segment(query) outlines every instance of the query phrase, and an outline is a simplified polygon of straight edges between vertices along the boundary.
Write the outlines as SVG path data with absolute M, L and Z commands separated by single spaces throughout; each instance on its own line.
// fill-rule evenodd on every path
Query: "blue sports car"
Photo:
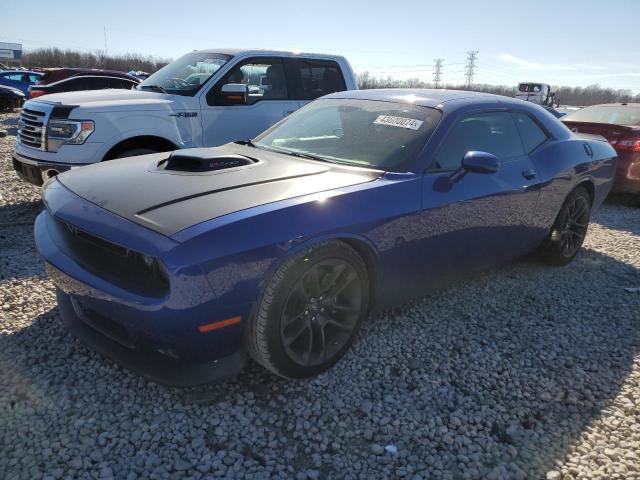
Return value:
M 335 93 L 314 101 L 254 139 L 212 148 L 182 150 L 117 160 L 64 172 L 46 183 L 43 194 L 46 209 L 37 218 L 34 237 L 56 286 L 61 318 L 78 337 L 110 358 L 161 383 L 192 386 L 239 373 L 248 356 L 276 374 L 292 378 L 311 377 L 332 366 L 348 350 L 368 312 L 400 303 L 454 279 L 536 251 L 549 264 L 564 265 L 576 256 L 586 235 L 591 212 L 600 205 L 611 188 L 617 156 L 613 148 L 601 137 L 574 134 L 542 107 L 515 99 L 471 92 L 433 90 L 366 90 Z

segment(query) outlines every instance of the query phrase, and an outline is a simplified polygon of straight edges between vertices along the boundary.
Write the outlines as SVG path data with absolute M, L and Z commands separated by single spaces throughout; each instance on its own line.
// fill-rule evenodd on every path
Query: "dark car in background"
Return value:
M 28 94 L 29 87 L 42 79 L 43 73 L 41 72 L 21 70 L 8 70 L 0 72 L 0 84 L 18 89 L 23 92 L 24 96 Z
M 140 83 L 140 79 L 127 74 L 123 72 L 106 70 L 66 68 L 60 68 L 56 69 L 47 69 L 41 80 L 29 89 L 28 97 L 33 98 L 52 93 L 59 93 L 73 91 L 111 89 L 130 89 Z
M 0 85 L 0 112 L 12 111 L 13 109 L 21 107 L 25 100 L 25 96 L 23 92 L 19 89 L 3 85 Z
M 590 106 L 572 113 L 562 118 L 561 121 L 574 132 L 596 134 L 605 137 L 618 153 L 618 160 L 615 181 L 612 191 L 640 195 L 640 103 L 616 103 Z

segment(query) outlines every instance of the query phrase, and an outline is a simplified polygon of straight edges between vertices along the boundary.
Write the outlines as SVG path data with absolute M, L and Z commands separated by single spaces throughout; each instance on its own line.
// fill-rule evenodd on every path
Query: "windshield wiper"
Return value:
M 307 153 L 295 151 L 283 148 L 281 148 L 259 144 L 254 143 L 251 139 L 247 140 L 242 140 L 234 142 L 241 145 L 246 145 L 251 147 L 284 154 L 296 157 L 319 161 L 326 162 L 334 164 L 343 164 L 343 162 L 334 161 L 322 157 Z
M 162 87 L 158 85 L 139 85 L 139 88 L 142 89 L 149 89 L 159 91 L 159 92 L 167 94 L 167 91 Z
M 258 148 L 258 146 L 250 139 L 246 139 L 248 140 L 240 140 L 233 142 L 240 145 L 244 145 L 249 146 L 254 148 Z

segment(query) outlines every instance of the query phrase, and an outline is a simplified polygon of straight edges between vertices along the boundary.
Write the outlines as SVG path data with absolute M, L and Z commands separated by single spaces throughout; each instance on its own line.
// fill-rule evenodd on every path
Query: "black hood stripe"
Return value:
M 136 212 L 137 217 L 155 210 L 161 208 L 184 201 L 208 195 L 247 187 L 289 180 L 321 174 L 325 173 L 325 171 L 316 171 L 311 173 L 286 176 L 237 185 L 201 192 L 194 194 L 173 199 L 147 208 Z

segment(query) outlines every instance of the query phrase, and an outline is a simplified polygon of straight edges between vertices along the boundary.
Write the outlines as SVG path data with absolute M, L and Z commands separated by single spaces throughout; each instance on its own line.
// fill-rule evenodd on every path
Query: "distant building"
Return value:
M 22 44 L 16 43 L 0 42 L 0 63 L 4 64 L 11 67 L 15 67 L 20 66 L 22 58 Z

